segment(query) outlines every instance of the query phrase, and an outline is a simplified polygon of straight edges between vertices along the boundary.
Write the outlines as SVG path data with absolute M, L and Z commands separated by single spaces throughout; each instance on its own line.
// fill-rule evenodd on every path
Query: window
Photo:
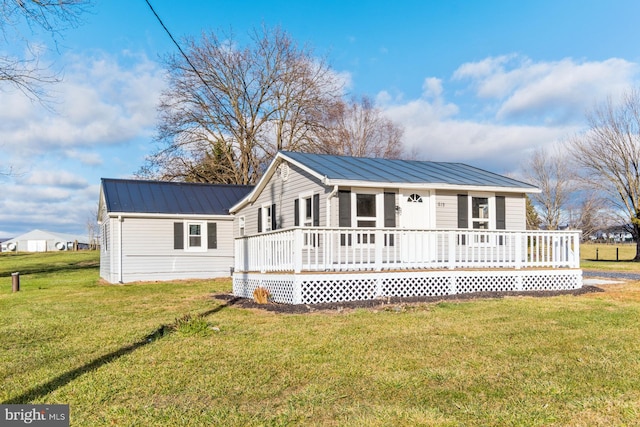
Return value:
M 356 221 L 357 227 L 376 227 L 376 194 L 356 194 Z M 358 243 L 362 243 L 364 244 L 371 243 L 371 244 L 375 243 L 375 236 L 372 232 L 368 234 L 358 234 Z
M 489 212 L 489 199 L 486 197 L 472 197 L 472 206 L 471 217 L 474 229 L 489 229 Z
M 258 208 L 257 221 L 258 219 L 258 232 L 265 232 L 278 229 L 278 225 L 276 221 L 276 207 L 275 203 L 270 205 L 264 205 L 260 208 Z
M 308 227 L 308 226 L 312 226 L 313 220 L 312 199 L 312 197 L 308 197 L 303 200 L 304 201 L 303 205 L 304 207 L 303 222 L 303 226 Z
M 202 224 L 197 224 L 190 223 L 188 226 L 188 248 L 200 248 L 202 245 Z
M 243 216 L 241 217 L 239 217 L 238 226 L 239 224 L 239 234 L 240 236 L 244 236 L 245 234 L 245 217 Z
M 412 194 L 407 198 L 407 202 L 412 203 L 422 203 L 423 201 L 421 196 L 417 194 Z
M 272 211 L 271 206 L 266 206 L 264 207 L 263 208 L 263 212 L 264 216 L 263 223 L 265 226 L 264 231 L 271 231 L 272 227 L 271 228 L 272 222 Z

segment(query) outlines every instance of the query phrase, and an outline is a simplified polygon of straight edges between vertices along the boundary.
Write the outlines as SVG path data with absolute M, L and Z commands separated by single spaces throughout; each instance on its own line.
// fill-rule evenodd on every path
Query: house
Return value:
M 233 289 L 235 295 L 250 298 L 257 287 L 266 287 L 274 301 L 286 303 L 311 303 L 368 299 L 391 296 L 440 295 L 482 291 L 553 290 L 578 288 L 582 286 L 582 275 L 579 265 L 579 231 L 526 231 L 526 193 L 540 192 L 533 185 L 460 163 L 450 163 L 363 158 L 290 152 L 279 152 L 253 190 L 229 209 L 234 216 L 235 254 Z
M 74 244 L 77 249 L 88 249 L 89 241 L 87 237 L 83 236 L 54 232 L 36 229 L 11 239 L 2 242 L 2 252 L 10 251 L 29 252 L 40 252 L 53 251 L 70 250 L 74 249 Z
M 230 276 L 233 265 L 233 221 L 228 209 L 248 194 L 252 187 L 241 185 L 222 185 L 114 179 L 101 179 L 98 219 L 101 231 L 100 277 L 111 283 L 123 282 L 225 277 Z

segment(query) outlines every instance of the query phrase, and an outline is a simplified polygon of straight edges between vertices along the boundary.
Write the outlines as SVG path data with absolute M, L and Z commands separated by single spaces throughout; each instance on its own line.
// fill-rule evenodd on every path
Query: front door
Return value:
M 403 262 L 412 264 L 416 267 L 424 266 L 435 259 L 435 238 L 426 231 L 417 231 L 429 229 L 431 226 L 430 214 L 429 191 L 404 190 L 400 194 L 400 204 L 401 209 L 400 218 L 400 227 L 408 230 L 400 235 Z
M 401 199 L 400 208 L 401 206 L 400 225 L 402 228 L 417 229 L 425 229 L 430 227 L 429 206 L 429 191 L 423 191 L 405 190 L 400 195 Z

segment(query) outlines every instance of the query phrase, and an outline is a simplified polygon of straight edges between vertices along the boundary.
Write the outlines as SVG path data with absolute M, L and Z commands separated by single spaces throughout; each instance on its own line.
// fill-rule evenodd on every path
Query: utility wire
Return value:
M 170 32 L 154 9 L 149 0 L 144 0 L 162 27 L 168 35 L 172 41 L 186 61 L 191 68 L 196 74 L 205 86 L 211 93 L 211 94 L 219 105 L 223 105 L 218 97 L 194 65 Z

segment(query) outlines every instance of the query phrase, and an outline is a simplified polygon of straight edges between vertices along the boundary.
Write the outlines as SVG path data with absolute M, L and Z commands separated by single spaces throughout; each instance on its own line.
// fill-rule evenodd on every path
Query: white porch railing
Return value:
M 370 270 L 374 271 L 422 269 L 497 268 L 579 268 L 579 251 L 580 231 L 532 231 L 441 229 L 430 230 L 387 228 L 344 228 L 298 227 L 237 238 L 235 242 L 235 272 L 304 272 L 331 271 L 342 272 Z

